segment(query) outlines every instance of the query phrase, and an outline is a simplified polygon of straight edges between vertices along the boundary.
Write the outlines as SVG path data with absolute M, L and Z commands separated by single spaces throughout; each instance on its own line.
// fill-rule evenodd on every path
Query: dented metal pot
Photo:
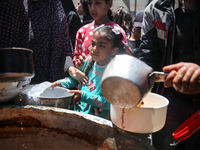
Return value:
M 130 108 L 134 107 L 138 104 L 139 104 L 143 96 L 149 91 L 150 91 L 154 84 L 154 82 L 163 82 L 167 74 L 166 74 L 162 72 L 154 72 L 152 68 L 142 61 L 132 56 L 126 55 L 116 55 L 107 66 L 102 77 L 101 86 L 104 97 L 113 105 L 122 108 Z

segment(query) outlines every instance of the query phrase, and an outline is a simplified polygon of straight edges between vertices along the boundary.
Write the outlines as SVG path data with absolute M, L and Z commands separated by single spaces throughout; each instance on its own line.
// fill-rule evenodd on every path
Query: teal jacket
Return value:
M 77 81 L 71 77 L 63 78 L 65 79 L 57 80 L 61 83 L 61 87 L 62 86 L 69 89 L 78 87 L 79 90 L 83 91 L 80 101 L 74 106 L 74 110 L 83 113 L 90 114 L 98 116 L 110 120 L 110 104 L 104 97 L 101 90 L 101 79 L 106 66 L 100 66 L 95 63 L 94 64 L 90 70 L 89 69 L 88 77 L 89 79 L 87 84 L 82 86 L 78 85 Z M 89 62 L 90 57 L 87 60 L 86 58 L 84 65 L 79 69 L 84 72 Z

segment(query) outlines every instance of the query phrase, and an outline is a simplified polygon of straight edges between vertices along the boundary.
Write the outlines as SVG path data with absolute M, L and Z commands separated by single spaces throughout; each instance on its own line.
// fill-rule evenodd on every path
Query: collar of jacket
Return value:
M 157 0 L 156 4 L 155 2 L 155 7 L 163 11 L 165 11 L 169 9 L 174 3 L 174 0 Z
M 174 8 L 175 4 L 175 2 L 179 0 L 158 0 L 157 1 L 155 4 L 155 8 L 156 8 L 164 12 L 167 12 L 171 18 L 174 18 L 173 10 L 172 9 Z

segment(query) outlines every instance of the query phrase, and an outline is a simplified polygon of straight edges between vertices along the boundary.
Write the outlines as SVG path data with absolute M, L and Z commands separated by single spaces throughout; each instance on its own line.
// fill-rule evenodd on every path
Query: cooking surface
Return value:
M 152 150 L 154 149 L 149 143 L 145 142 L 140 138 L 136 134 L 123 131 L 112 124 L 112 122 L 101 118 L 64 109 L 52 107 L 40 106 L 29 106 L 32 105 L 36 105 L 36 102 L 32 99 L 28 99 L 22 96 L 18 95 L 15 98 L 4 102 L 0 102 L 0 144 L 1 150 L 17 149 L 42 150 L 52 150 L 73 149 L 77 150 L 81 149 L 92 150 L 98 149 L 107 150 L 125 149 L 127 150 L 131 149 L 144 150 Z
M 5 150 L 10 149 L 21 149 L 26 148 L 30 150 L 35 150 L 39 149 L 42 150 L 50 149 L 54 150 L 71 149 L 85 149 L 90 150 L 97 149 L 108 150 L 123 149 L 130 150 L 128 149 L 146 150 L 155 149 L 139 138 L 134 134 L 128 133 L 113 127 L 112 122 L 101 118 L 68 110 L 64 109 L 47 107 L 39 106 L 27 106 L 24 108 L 14 108 L 0 109 L 0 114 L 2 114 L 0 117 L 0 145 L 1 149 Z

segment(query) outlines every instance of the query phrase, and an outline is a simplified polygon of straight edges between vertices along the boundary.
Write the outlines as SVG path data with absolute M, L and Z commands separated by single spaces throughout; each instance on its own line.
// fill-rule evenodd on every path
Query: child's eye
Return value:
M 99 46 L 102 48 L 106 47 L 105 46 L 100 44 Z
M 93 43 L 92 41 L 91 46 L 94 47 L 95 45 L 94 41 Z
M 97 5 L 101 4 L 101 2 L 96 2 Z
M 88 1 L 88 5 L 92 5 L 92 2 L 90 1 Z

